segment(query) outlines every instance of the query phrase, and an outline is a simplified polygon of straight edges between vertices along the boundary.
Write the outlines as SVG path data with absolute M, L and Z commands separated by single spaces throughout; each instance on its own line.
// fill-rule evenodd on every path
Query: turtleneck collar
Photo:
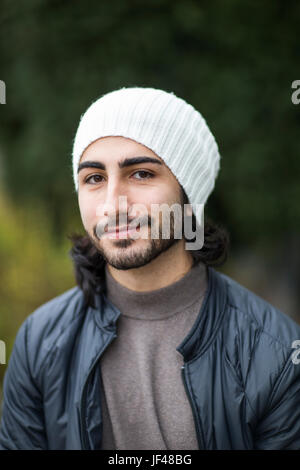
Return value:
M 118 308 L 124 316 L 146 320 L 156 320 L 168 317 L 178 312 L 182 311 L 197 301 L 200 297 L 204 297 L 207 286 L 207 267 L 201 262 L 195 265 L 182 277 L 177 281 L 165 287 L 156 290 L 139 292 L 127 288 L 114 279 L 110 273 L 106 264 L 105 268 L 106 288 L 106 296 L 110 302 Z

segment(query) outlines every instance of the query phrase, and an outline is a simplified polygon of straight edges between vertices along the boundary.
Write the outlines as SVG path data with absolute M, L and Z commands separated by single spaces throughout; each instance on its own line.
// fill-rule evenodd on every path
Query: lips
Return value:
M 105 231 L 103 235 L 108 237 L 109 238 L 118 238 L 116 239 L 122 238 L 121 235 L 122 234 L 125 234 L 125 237 L 127 237 L 134 232 L 140 232 L 141 228 L 140 226 L 136 227 L 130 227 L 130 225 L 126 225 L 126 226 L 110 228 L 109 231 L 105 226 Z
M 117 227 L 109 230 L 105 230 L 105 232 L 110 233 L 118 233 L 123 231 L 127 231 L 129 227 L 128 224 L 127 226 Z

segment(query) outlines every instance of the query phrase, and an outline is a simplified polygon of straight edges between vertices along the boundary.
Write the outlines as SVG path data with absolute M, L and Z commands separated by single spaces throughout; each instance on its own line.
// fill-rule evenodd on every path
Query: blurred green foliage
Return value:
M 40 305 L 63 292 L 75 284 L 70 260 L 68 254 L 70 246 L 67 238 L 59 243 L 55 242 L 51 235 L 50 222 L 42 208 L 28 208 L 14 206 L 4 195 L 0 193 L 0 300 L 0 339 L 6 342 L 6 354 L 7 360 L 10 355 L 17 330 L 25 318 Z M 0 382 L 5 369 L 3 365 L 0 365 Z

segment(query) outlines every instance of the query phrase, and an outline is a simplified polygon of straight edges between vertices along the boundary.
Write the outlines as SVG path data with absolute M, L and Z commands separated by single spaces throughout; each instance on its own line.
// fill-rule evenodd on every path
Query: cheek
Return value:
M 178 202 L 176 198 L 177 195 L 175 191 L 174 192 L 170 191 L 170 186 L 164 186 L 147 191 L 147 194 L 143 194 L 143 198 L 141 199 L 141 203 L 145 206 L 147 213 L 154 221 L 157 220 L 161 225 L 163 222 L 163 211 L 168 209 L 163 205 L 171 206 L 174 202 Z M 137 196 L 134 201 L 137 202 Z M 144 210 L 140 212 L 145 212 Z M 161 206 L 161 210 L 159 209 Z
M 163 204 L 165 203 L 169 205 L 173 204 L 177 199 L 177 194 L 176 190 L 169 185 L 166 184 L 154 189 L 150 192 L 147 195 L 147 200 L 150 204 L 149 203 L 149 207 L 151 207 L 151 204 Z
M 149 189 L 146 193 L 142 193 L 139 203 L 140 202 L 146 203 L 147 205 L 156 204 L 168 203 L 168 202 L 173 199 L 170 199 L 170 194 L 167 185 L 161 185 L 161 186 Z M 136 195 L 135 200 L 137 200 L 137 196 Z
M 81 194 L 78 198 L 79 208 L 81 216 L 82 221 L 85 229 L 87 230 L 91 228 L 96 222 L 96 204 L 89 198 Z

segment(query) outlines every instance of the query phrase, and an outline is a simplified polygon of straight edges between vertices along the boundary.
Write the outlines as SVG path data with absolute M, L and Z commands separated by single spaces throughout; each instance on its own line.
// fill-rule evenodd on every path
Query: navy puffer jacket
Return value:
M 184 358 L 182 379 L 193 411 L 199 449 L 300 449 L 300 365 L 293 342 L 300 339 L 300 326 L 289 317 L 229 277 L 209 266 L 208 271 L 208 289 L 198 317 L 189 333 L 177 348 Z M 95 308 L 87 307 L 80 287 L 74 287 L 43 305 L 28 316 L 19 329 L 4 377 L 3 401 L 0 434 L 0 449 L 101 449 L 102 433 L 102 417 L 100 400 L 101 386 L 101 370 L 99 362 L 104 351 L 116 337 L 116 323 L 121 312 L 108 301 L 104 293 L 97 294 Z

